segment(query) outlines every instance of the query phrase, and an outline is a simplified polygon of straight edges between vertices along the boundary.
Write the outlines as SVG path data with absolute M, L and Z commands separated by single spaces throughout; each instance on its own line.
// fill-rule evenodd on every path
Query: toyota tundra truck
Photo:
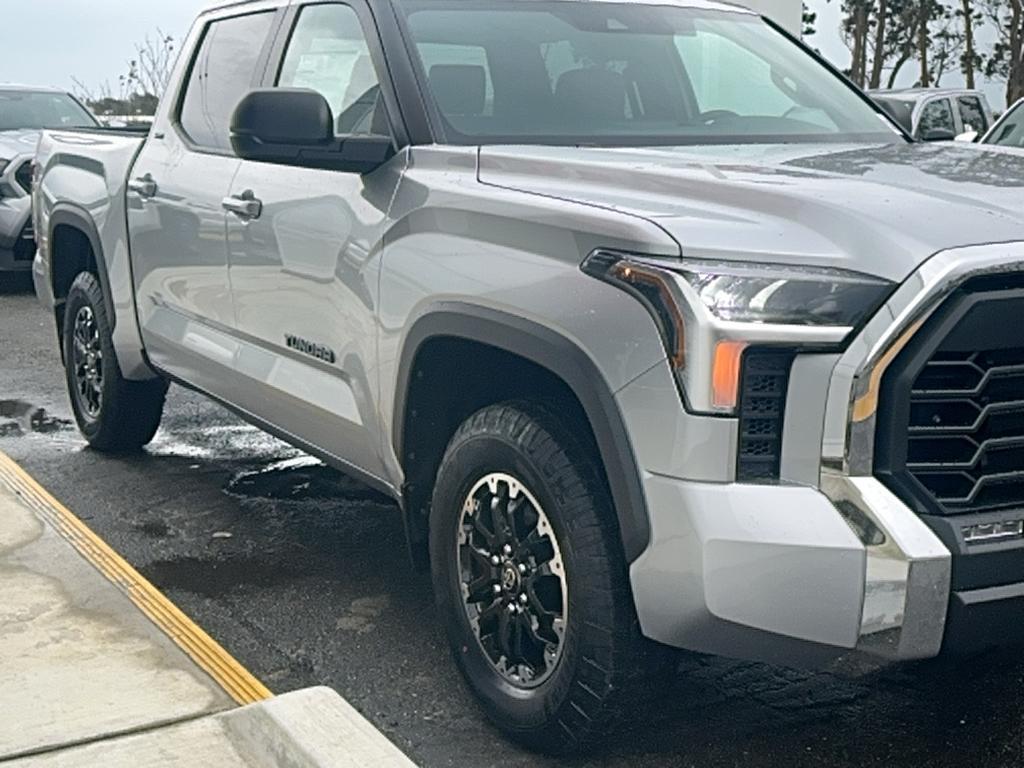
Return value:
M 428 568 L 455 663 L 488 716 L 503 730 L 535 748 L 563 752 L 586 748 L 652 695 L 676 649 L 797 665 L 827 664 L 848 653 L 901 662 L 1014 639 L 1024 622 L 1024 157 L 915 142 L 868 98 L 802 44 L 757 14 L 713 1 L 481 0 L 247 0 L 204 11 L 191 31 L 149 136 L 62 130 L 44 132 L 35 162 L 36 289 L 56 321 L 74 413 L 89 444 L 102 451 L 138 450 L 155 436 L 169 382 L 202 392 L 259 426 L 395 498 L 415 562 Z

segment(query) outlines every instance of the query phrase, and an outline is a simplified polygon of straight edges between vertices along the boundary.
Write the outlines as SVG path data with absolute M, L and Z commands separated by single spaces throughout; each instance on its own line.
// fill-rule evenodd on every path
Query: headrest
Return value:
M 479 65 L 433 65 L 429 71 L 429 78 L 435 98 L 441 111 L 448 115 L 482 115 L 485 109 L 486 87 L 486 72 L 484 67 Z
M 555 91 L 555 102 L 564 113 L 588 119 L 621 120 L 625 119 L 625 102 L 626 92 L 625 79 L 620 73 L 602 68 L 585 68 L 566 72 L 558 79 Z

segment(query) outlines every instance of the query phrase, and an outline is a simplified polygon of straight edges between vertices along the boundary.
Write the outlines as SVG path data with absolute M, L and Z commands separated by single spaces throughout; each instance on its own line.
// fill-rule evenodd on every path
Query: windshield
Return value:
M 901 135 L 864 98 L 798 46 L 753 14 L 732 11 L 602 2 L 495 0 L 399 0 L 408 34 L 420 58 L 420 75 L 433 99 L 448 143 L 513 142 L 641 146 L 660 144 L 901 141 Z
M 85 127 L 95 127 L 98 123 L 81 104 L 67 94 L 55 92 L 38 92 L 0 89 L 0 131 L 6 131 L 26 129 L 47 129 Z

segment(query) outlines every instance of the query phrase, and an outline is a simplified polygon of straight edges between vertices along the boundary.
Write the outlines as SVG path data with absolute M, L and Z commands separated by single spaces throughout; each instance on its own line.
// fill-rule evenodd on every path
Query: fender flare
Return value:
M 457 338 L 484 344 L 524 358 L 549 371 L 563 381 L 578 399 L 589 422 L 600 453 L 618 520 L 626 561 L 630 564 L 645 550 L 650 540 L 650 524 L 638 466 L 620 409 L 613 393 L 597 366 L 586 352 L 564 335 L 533 321 L 497 310 L 473 304 L 449 301 L 435 304 L 416 319 L 406 336 L 401 350 L 394 408 L 393 438 L 397 456 L 403 456 L 405 415 L 414 362 L 422 346 L 431 339 L 441 337 Z
M 107 265 L 98 231 L 92 219 L 86 211 L 71 203 L 59 203 L 50 214 L 48 224 L 48 239 L 50 255 L 50 280 L 52 289 L 56 274 L 56 255 L 53 248 L 55 230 L 59 226 L 70 226 L 80 231 L 88 239 L 93 254 L 104 299 L 109 310 L 108 315 L 113 329 L 116 319 Z M 62 305 L 65 299 L 56 297 L 55 290 L 55 305 Z

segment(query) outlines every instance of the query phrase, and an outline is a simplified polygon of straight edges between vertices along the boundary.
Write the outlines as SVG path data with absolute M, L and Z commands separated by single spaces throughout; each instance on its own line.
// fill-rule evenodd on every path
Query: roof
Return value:
M 0 90 L 7 91 L 32 92 L 41 93 L 67 93 L 66 90 L 48 86 L 33 86 L 10 83 L 4 83 L 0 82 Z
M 874 97 L 887 97 L 906 100 L 915 100 L 919 98 L 930 96 L 973 94 L 981 95 L 981 91 L 977 89 L 961 88 L 931 88 L 915 87 L 913 88 L 887 89 L 877 89 L 867 90 L 868 94 Z

